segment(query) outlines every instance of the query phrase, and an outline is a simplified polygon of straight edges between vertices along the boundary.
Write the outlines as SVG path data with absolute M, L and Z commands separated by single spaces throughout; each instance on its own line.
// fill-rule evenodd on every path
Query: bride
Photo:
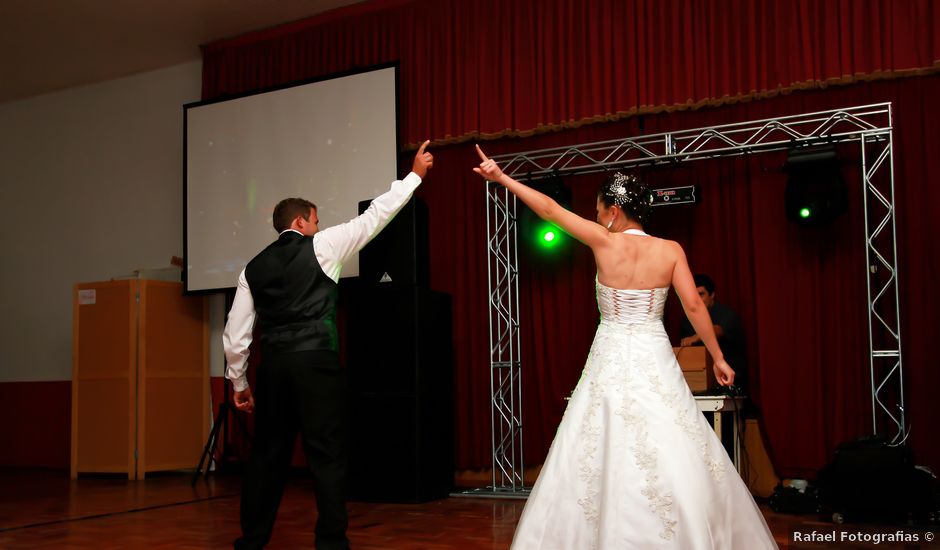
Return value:
M 717 379 L 723 385 L 732 385 L 735 373 L 722 356 L 707 309 L 699 297 L 684 253 L 679 244 L 647 235 L 642 229 L 652 209 L 652 192 L 636 178 L 617 173 L 598 192 L 596 224 L 559 206 L 554 200 L 509 177 L 476 146 L 482 162 L 474 171 L 483 177 L 506 187 L 543 219 L 551 221 L 591 248 L 597 265 L 596 289 L 601 321 L 579 383 L 573 393 L 537 481 L 526 504 L 513 539 L 512 550 L 660 549 L 753 549 L 778 548 L 759 509 L 703 415 L 698 410 L 674 356 L 661 319 L 670 285 L 676 290 L 688 318 L 711 354 Z

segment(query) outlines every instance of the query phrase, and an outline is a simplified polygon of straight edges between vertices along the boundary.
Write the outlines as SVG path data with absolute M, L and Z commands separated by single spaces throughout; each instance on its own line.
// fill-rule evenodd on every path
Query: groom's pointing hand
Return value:
M 422 180 L 425 178 L 428 171 L 433 165 L 433 157 L 430 152 L 425 152 L 430 140 L 426 140 L 419 148 L 414 160 L 412 171 L 418 175 Z

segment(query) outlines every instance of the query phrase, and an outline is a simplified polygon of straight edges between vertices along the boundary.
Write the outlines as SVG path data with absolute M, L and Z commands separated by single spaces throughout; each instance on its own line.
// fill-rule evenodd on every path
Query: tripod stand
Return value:
M 248 431 L 243 419 L 237 415 L 235 407 L 226 399 L 224 402 L 220 403 L 217 415 L 196 469 L 191 485 L 195 486 L 196 482 L 201 474 L 207 477 L 214 463 L 217 463 L 214 450 L 218 443 L 220 433 L 224 434 L 224 427 L 229 416 L 232 415 L 236 420 L 247 439 Z M 202 470 L 205 464 L 205 471 Z
M 225 428 L 229 415 L 233 416 L 236 420 L 246 441 L 250 439 L 248 430 L 243 419 L 237 415 L 237 409 L 230 403 L 228 386 L 224 383 L 223 388 L 224 401 L 220 404 L 212 428 L 197 466 L 191 485 L 195 486 L 196 482 L 201 474 L 207 477 L 214 463 L 218 463 L 215 457 L 215 451 L 221 434 L 222 440 L 225 441 Z M 225 304 L 226 318 L 232 304 L 233 292 L 226 292 Z

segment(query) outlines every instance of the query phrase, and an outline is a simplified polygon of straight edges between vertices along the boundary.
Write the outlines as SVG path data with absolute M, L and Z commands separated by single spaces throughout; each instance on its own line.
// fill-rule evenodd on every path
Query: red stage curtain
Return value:
M 402 143 L 412 148 L 426 138 L 442 143 L 482 137 L 522 136 L 638 114 L 721 104 L 771 96 L 790 91 L 940 69 L 940 9 L 933 0 L 797 0 L 782 2 L 775 0 L 477 0 L 471 3 L 454 0 L 378 0 L 335 10 L 324 15 L 204 46 L 203 99 L 242 93 L 396 60 L 401 66 L 400 113 Z

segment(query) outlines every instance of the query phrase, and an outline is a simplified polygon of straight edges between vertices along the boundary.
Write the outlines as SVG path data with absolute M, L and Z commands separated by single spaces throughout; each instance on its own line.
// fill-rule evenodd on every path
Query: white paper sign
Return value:
M 92 305 L 96 303 L 96 289 L 83 289 L 78 291 L 78 299 L 79 305 Z

